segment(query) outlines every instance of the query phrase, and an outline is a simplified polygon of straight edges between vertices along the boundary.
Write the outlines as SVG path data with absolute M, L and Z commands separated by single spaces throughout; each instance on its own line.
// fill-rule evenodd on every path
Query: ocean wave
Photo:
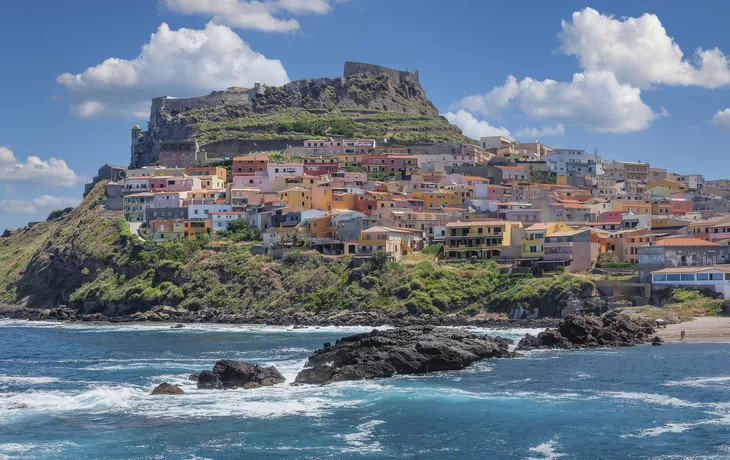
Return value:
M 21 384 L 46 384 L 55 383 L 60 381 L 60 379 L 53 377 L 38 377 L 16 376 L 0 375 L 0 383 Z
M 702 407 L 704 404 L 686 401 L 678 398 L 666 395 L 650 393 L 630 392 L 597 392 L 598 395 L 601 396 L 619 399 L 638 401 L 656 406 L 693 407 Z
M 546 442 L 534 447 L 530 447 L 528 450 L 529 452 L 534 454 L 541 455 L 541 457 L 527 457 L 526 460 L 552 460 L 567 456 L 563 453 L 555 452 L 558 445 L 555 440 L 550 440 Z
M 717 377 L 698 377 L 688 378 L 681 380 L 668 381 L 664 383 L 664 386 L 678 386 L 700 388 L 725 389 L 726 390 L 730 388 L 726 383 L 730 382 L 730 376 L 719 376 Z
M 357 425 L 355 432 L 342 435 L 341 436 L 349 446 L 340 450 L 344 452 L 373 453 L 382 451 L 380 442 L 372 439 L 374 429 L 385 422 L 381 420 L 373 420 Z

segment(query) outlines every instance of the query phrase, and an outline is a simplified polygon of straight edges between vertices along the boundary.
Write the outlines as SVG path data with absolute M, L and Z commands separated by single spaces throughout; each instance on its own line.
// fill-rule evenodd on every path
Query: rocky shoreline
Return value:
M 398 327 L 407 326 L 467 326 L 497 329 L 530 328 L 543 329 L 556 326 L 559 320 L 550 318 L 540 319 L 497 319 L 481 316 L 446 315 L 432 316 L 415 316 L 402 311 L 335 311 L 315 312 L 298 309 L 274 310 L 249 310 L 238 313 L 232 313 L 213 308 L 204 308 L 197 311 L 193 311 L 165 306 L 159 306 L 147 311 L 119 317 L 108 317 L 100 313 L 85 314 L 71 308 L 61 307 L 49 309 L 31 309 L 16 305 L 0 305 L 0 318 L 34 321 L 70 321 L 119 323 L 146 322 L 182 324 L 210 323 L 215 324 L 259 324 L 279 326 L 390 326 Z

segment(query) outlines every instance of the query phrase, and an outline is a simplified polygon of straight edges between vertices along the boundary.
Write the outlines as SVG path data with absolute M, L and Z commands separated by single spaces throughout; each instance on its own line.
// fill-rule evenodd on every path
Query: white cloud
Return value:
M 548 126 L 544 126 L 540 128 L 535 127 L 525 128 L 521 128 L 517 131 L 516 131 L 515 135 L 519 137 L 526 137 L 536 139 L 540 137 L 553 136 L 563 136 L 565 133 L 565 129 L 563 124 L 558 124 L 553 127 Z
M 610 15 L 604 15 L 591 8 L 572 13 L 572 22 L 562 21 L 562 30 L 559 34 L 560 50 L 566 54 L 576 56 L 584 69 L 589 72 L 614 72 L 619 81 L 645 88 L 655 84 L 698 86 L 714 88 L 730 84 L 730 71 L 728 59 L 718 48 L 707 50 L 699 48 L 695 51 L 693 62 L 686 60 L 680 47 L 667 33 L 658 17 L 653 14 L 645 14 L 638 18 L 625 18 L 617 19 Z
M 171 30 L 164 22 L 151 37 L 150 42 L 144 45 L 139 56 L 132 60 L 110 58 L 80 74 L 65 73 L 57 78 L 57 82 L 66 87 L 72 113 L 83 118 L 92 118 L 108 116 L 120 116 L 128 118 L 143 118 L 148 116 L 151 98 L 165 95 L 173 95 L 183 97 L 195 96 L 215 90 L 235 86 L 252 87 L 257 80 L 272 85 L 281 85 L 289 81 L 285 70 L 280 61 L 268 59 L 260 53 L 254 51 L 229 27 L 208 23 L 203 30 L 187 29 Z
M 55 158 L 51 158 L 47 161 L 35 156 L 30 156 L 26 158 L 25 162 L 19 162 L 12 151 L 6 147 L 0 147 L 0 182 L 8 182 L 32 184 L 51 186 L 71 187 L 76 185 L 85 181 L 85 177 L 77 175 L 73 170 L 69 168 L 65 161 Z
M 449 112 L 443 115 L 449 122 L 459 127 L 466 136 L 477 140 L 481 137 L 497 136 L 510 137 L 510 133 L 505 127 L 495 127 L 484 121 L 479 121 L 470 113 L 464 110 L 459 110 L 455 113 Z
M 571 82 L 559 82 L 548 79 L 542 81 L 526 78 L 518 82 L 510 75 L 503 86 L 496 87 L 486 94 L 466 97 L 459 102 L 458 106 L 486 115 L 493 115 L 514 104 L 529 118 L 567 125 L 579 125 L 593 131 L 601 132 L 624 133 L 646 129 L 651 121 L 658 116 L 641 99 L 641 90 L 626 84 L 622 84 L 617 81 L 615 75 L 609 72 L 575 73 Z
M 714 115 L 710 121 L 711 123 L 715 124 L 725 131 L 730 133 L 730 108 L 719 111 Z
M 61 209 L 69 207 L 76 207 L 82 202 L 79 199 L 67 197 L 57 197 L 49 195 L 41 195 L 43 196 L 29 200 L 20 200 L 14 199 L 0 200 L 0 212 L 30 214 L 45 212 L 49 212 L 56 209 Z
M 301 27 L 298 21 L 292 18 L 281 18 L 282 14 L 304 15 L 309 14 L 326 14 L 330 13 L 336 0 L 269 0 L 257 1 L 235 0 L 163 0 L 164 4 L 171 10 L 185 14 L 192 14 L 210 17 L 214 23 L 238 28 L 253 29 L 266 32 L 289 32 L 297 30 Z

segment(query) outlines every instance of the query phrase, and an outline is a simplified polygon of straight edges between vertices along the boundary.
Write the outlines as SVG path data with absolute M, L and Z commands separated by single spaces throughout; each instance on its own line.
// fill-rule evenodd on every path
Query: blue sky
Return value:
M 103 163 L 126 164 L 129 158 L 130 127 L 135 123 L 146 124 L 147 99 L 153 95 L 192 96 L 233 85 L 248 86 L 257 79 L 274 85 L 289 80 L 340 75 L 345 60 L 375 63 L 399 69 L 420 69 L 422 83 L 433 103 L 470 135 L 506 133 L 519 140 L 539 140 L 550 146 L 597 150 L 605 158 L 632 161 L 640 160 L 681 173 L 703 173 L 709 178 L 726 177 L 730 159 L 726 152 L 730 134 L 730 103 L 730 71 L 723 52 L 730 53 L 730 38 L 725 25 L 730 3 L 697 0 L 689 4 L 660 1 L 475 2 L 466 0 L 268 0 L 254 6 L 243 0 L 127 0 L 123 2 L 26 0 L 0 5 L 0 58 L 4 62 L 0 93 L 0 230 L 44 218 L 50 210 L 78 202 L 85 182 Z

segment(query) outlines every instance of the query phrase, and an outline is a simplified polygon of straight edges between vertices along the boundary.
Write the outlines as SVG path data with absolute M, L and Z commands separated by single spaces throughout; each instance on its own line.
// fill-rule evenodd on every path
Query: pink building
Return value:
M 265 194 L 271 190 L 271 182 L 273 179 L 265 173 L 256 173 L 255 175 L 239 176 L 238 175 L 233 177 L 233 188 L 242 188 L 257 189 Z
M 151 192 L 163 192 L 167 191 L 168 184 L 168 180 L 172 178 L 172 176 L 156 176 L 149 178 L 149 188 Z
M 180 176 L 167 177 L 167 192 L 180 192 L 184 191 L 197 190 L 202 188 L 201 182 L 198 177 L 193 177 L 189 176 L 179 175 Z
M 337 157 L 313 157 L 303 159 L 304 167 L 304 174 L 312 176 L 321 176 L 330 174 L 337 171 L 339 169 Z
M 388 154 L 382 154 L 380 155 L 370 155 L 363 158 L 362 163 L 362 168 L 371 173 L 389 173 L 398 172 L 405 176 L 409 176 L 415 171 L 418 166 L 417 157 L 412 155 Z
M 182 205 L 183 199 L 187 197 L 187 192 L 159 192 L 154 195 L 154 208 L 160 208 L 181 207 Z
M 304 167 L 303 163 L 269 163 L 267 167 L 268 176 L 270 180 L 274 180 L 278 177 L 282 175 L 302 175 L 304 172 Z

